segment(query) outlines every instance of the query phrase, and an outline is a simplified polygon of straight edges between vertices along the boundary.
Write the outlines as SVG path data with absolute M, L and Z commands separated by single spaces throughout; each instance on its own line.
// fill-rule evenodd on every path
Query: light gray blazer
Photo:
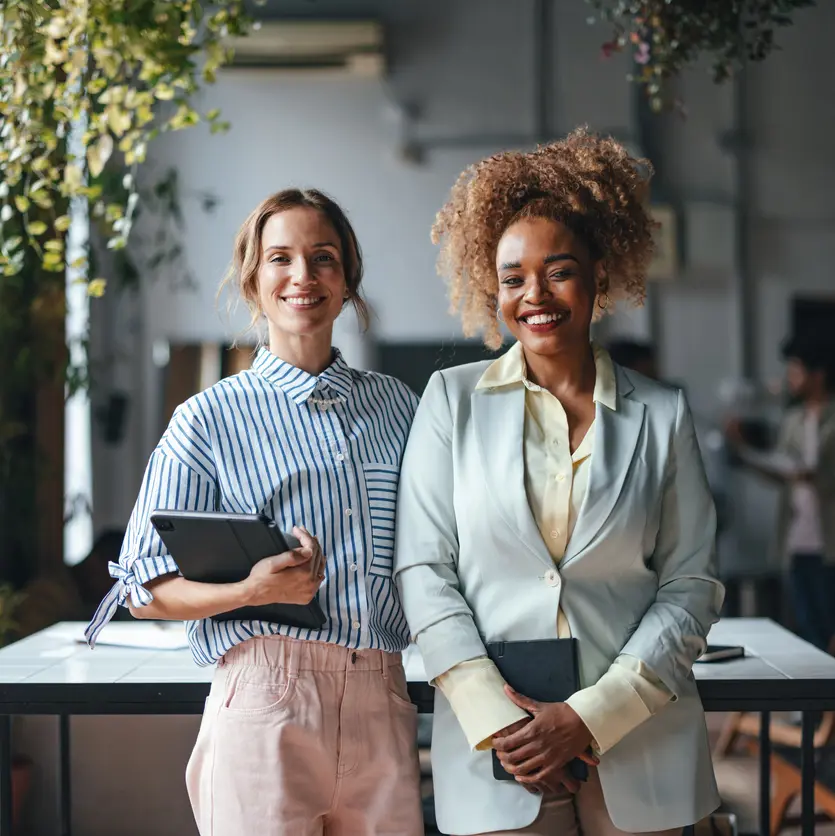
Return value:
M 599 771 L 608 811 L 616 826 L 628 832 L 669 829 L 694 823 L 719 805 L 702 708 L 691 669 L 720 610 L 724 592 L 713 571 L 715 514 L 684 394 L 616 366 L 617 410 L 597 404 L 594 447 L 587 494 L 554 585 L 553 563 L 530 511 L 523 484 L 524 385 L 474 391 L 489 361 L 435 373 L 428 384 L 413 424 L 401 471 L 397 518 L 395 575 L 411 631 L 422 654 L 430 681 L 459 663 L 483 655 L 488 641 L 555 638 L 560 603 L 579 643 L 582 686 L 596 682 L 621 652 L 640 658 L 674 694 L 674 701 L 602 756 Z M 493 780 L 490 752 L 472 752 L 446 699 L 436 690 L 432 758 L 438 823 L 443 833 L 468 834 L 526 827 L 537 817 L 542 799 L 514 783 Z

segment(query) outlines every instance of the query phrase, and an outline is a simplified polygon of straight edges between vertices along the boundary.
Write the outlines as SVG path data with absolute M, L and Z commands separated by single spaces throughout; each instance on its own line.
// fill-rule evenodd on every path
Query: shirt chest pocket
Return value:
M 373 555 L 368 570 L 371 575 L 391 577 L 393 562 L 395 527 L 395 518 L 399 468 L 391 465 L 371 463 L 363 465 L 363 470 L 369 514 Z

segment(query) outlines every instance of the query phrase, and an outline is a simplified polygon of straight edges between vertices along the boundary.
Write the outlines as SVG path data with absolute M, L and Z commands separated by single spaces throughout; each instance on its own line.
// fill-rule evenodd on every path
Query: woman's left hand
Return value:
M 522 784 L 549 785 L 552 772 L 557 773 L 571 760 L 578 758 L 595 767 L 600 761 L 589 751 L 593 740 L 592 734 L 575 711 L 565 703 L 540 703 L 518 693 L 506 685 L 506 692 L 514 703 L 530 713 L 533 719 L 522 728 L 512 734 L 494 740 L 493 745 L 504 768 Z

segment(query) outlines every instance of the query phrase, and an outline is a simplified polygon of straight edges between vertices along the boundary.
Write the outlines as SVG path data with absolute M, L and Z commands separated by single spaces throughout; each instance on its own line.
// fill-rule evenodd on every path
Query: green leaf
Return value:
M 98 278 L 90 281 L 88 284 L 87 292 L 89 296 L 97 298 L 103 296 L 106 288 L 107 280 L 103 278 Z
M 14 199 L 15 204 L 19 212 L 23 213 L 27 212 L 30 206 L 30 201 L 26 196 L 22 195 L 16 195 Z
M 114 147 L 114 142 L 112 137 L 108 132 L 99 137 L 98 141 L 87 149 L 87 158 L 89 170 L 92 177 L 99 177 L 111 155 Z
M 30 235 L 35 236 L 39 236 L 44 234 L 47 230 L 47 226 L 45 222 L 41 221 L 34 221 L 28 225 L 28 231 Z

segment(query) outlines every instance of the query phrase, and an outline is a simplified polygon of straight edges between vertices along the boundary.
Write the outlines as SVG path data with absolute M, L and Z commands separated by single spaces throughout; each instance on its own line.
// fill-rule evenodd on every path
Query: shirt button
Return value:
M 554 570 L 549 570 L 544 577 L 546 584 L 550 586 L 555 587 L 559 586 L 560 582 L 558 573 Z
M 336 455 L 336 460 L 340 462 L 344 461 L 345 456 L 342 454 L 340 453 Z
M 349 568 L 351 572 L 357 572 L 358 568 L 357 564 L 356 563 L 352 563 Z
M 351 516 L 353 512 L 351 508 L 349 508 L 345 510 L 345 515 L 350 517 Z
M 361 625 L 359 621 L 355 620 L 352 622 L 352 626 L 356 629 L 360 629 Z
M 560 473 L 556 475 L 556 480 L 559 482 L 563 482 L 566 478 L 564 473 Z

